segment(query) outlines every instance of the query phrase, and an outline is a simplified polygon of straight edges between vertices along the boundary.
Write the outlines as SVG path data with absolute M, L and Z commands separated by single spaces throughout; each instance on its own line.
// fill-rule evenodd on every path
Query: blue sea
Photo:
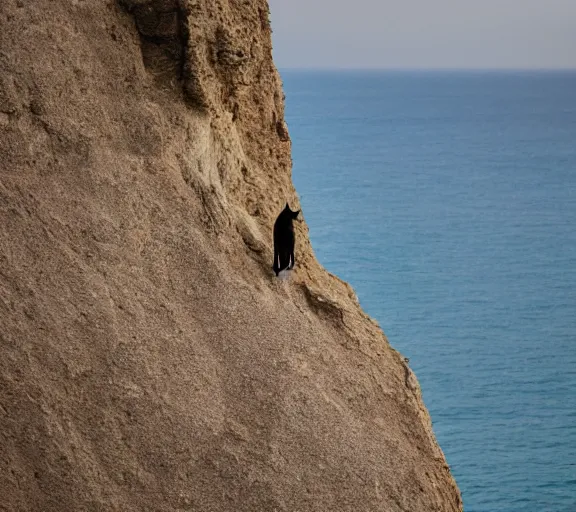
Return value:
M 324 267 L 353 284 L 364 309 L 380 323 L 391 344 L 408 358 L 419 379 L 436 434 L 462 493 L 466 512 L 576 512 L 576 72 L 438 72 L 282 71 L 283 76 L 287 106 L 286 116 L 293 143 L 293 175 L 317 257 Z

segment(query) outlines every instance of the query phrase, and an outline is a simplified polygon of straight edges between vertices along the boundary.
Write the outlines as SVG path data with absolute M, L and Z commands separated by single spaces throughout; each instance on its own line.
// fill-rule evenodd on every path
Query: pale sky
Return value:
M 275 62 L 278 68 L 309 67 L 340 68 L 576 68 L 576 0 L 269 0 L 272 25 Z

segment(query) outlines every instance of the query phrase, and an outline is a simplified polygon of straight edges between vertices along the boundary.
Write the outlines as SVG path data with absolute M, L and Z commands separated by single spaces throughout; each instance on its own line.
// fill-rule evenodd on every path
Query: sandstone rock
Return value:
M 74 0 L 0 1 L 0 448 L 0 497 L 3 511 L 149 510 L 242 511 L 461 511 L 460 496 L 433 435 L 417 382 L 378 328 L 361 310 L 350 287 L 322 269 L 315 259 L 304 222 L 297 223 L 297 267 L 291 283 L 275 282 L 271 270 L 271 227 L 286 202 L 300 208 L 291 180 L 290 140 L 284 124 L 282 87 L 272 59 L 266 0 Z

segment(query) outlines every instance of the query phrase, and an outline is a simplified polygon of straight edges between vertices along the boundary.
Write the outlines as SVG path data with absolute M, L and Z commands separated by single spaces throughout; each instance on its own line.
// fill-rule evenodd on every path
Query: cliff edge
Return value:
M 433 434 L 416 379 L 399 354 L 391 348 L 378 326 L 362 312 L 350 287 L 321 268 L 313 256 L 304 221 L 297 223 L 297 268 L 290 284 L 273 279 L 271 227 L 286 201 L 300 208 L 291 180 L 290 141 L 284 119 L 281 83 L 272 60 L 269 14 L 266 0 L 1 0 L 0 13 L 0 510 L 21 511 L 389 511 L 422 512 L 462 510 L 460 495 Z

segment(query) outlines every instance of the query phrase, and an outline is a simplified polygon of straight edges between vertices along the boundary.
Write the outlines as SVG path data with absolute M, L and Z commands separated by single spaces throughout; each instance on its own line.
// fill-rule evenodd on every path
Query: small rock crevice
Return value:
M 192 75 L 188 63 L 189 32 L 187 19 L 189 14 L 186 0 L 119 0 L 122 7 L 133 16 L 141 41 L 141 46 L 144 64 L 150 73 L 160 82 L 178 87 L 195 106 L 202 106 L 202 102 L 188 97 L 186 83 Z

